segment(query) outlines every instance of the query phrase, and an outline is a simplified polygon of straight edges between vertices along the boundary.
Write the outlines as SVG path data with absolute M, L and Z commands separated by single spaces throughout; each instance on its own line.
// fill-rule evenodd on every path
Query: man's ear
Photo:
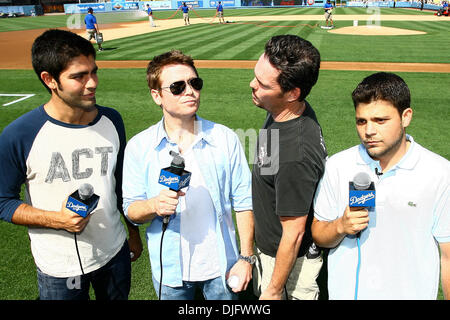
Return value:
M 413 110 L 410 108 L 408 108 L 404 110 L 402 114 L 402 125 L 404 128 L 408 127 L 412 119 L 413 114 Z
M 49 88 L 52 90 L 56 90 L 58 86 L 58 83 L 54 77 L 48 72 L 47 71 L 43 71 L 42 73 L 41 71 L 40 77 L 42 80 L 47 86 Z
M 162 100 L 161 98 L 160 91 L 159 91 L 155 89 L 151 89 L 150 92 L 152 97 L 154 101 L 157 105 L 161 106 L 161 100 Z
M 301 94 L 301 89 L 297 87 L 287 92 L 288 96 L 288 100 L 289 102 L 293 102 L 298 100 Z

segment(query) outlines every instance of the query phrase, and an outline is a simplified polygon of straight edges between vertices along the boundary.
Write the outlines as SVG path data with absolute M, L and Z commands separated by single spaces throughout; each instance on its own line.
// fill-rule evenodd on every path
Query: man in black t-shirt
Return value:
M 291 35 L 274 36 L 267 44 L 255 67 L 255 76 L 250 85 L 254 104 L 268 111 L 266 120 L 258 138 L 257 150 L 252 175 L 252 191 L 255 222 L 255 237 L 257 252 L 257 260 L 253 278 L 255 292 L 262 299 L 318 299 L 319 291 L 316 280 L 322 265 L 321 251 L 313 244 L 310 229 L 313 214 L 312 203 L 317 185 L 323 173 L 327 153 L 320 126 L 313 110 L 305 98 L 317 81 L 320 67 L 320 54 L 311 43 L 297 36 Z

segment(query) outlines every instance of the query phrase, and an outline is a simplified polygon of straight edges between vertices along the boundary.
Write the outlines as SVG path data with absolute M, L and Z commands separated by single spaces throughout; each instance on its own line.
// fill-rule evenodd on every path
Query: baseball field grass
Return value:
M 199 114 L 203 117 L 226 125 L 236 130 L 260 129 L 265 116 L 265 111 L 256 108 L 251 102 L 249 84 L 253 74 L 252 70 L 226 69 L 199 69 L 200 76 L 206 80 Z M 308 100 L 315 109 L 323 130 L 325 140 L 330 155 L 358 143 L 358 139 L 354 127 L 354 113 L 350 94 L 359 81 L 372 72 L 338 71 L 321 71 L 318 83 L 313 89 Z M 414 119 L 408 131 L 419 143 L 449 159 L 450 153 L 447 142 L 450 138 L 447 121 L 450 115 L 447 98 L 441 95 L 441 87 L 449 84 L 448 74 L 415 73 L 401 73 L 412 91 L 412 106 L 414 110 Z M 123 116 L 129 138 L 161 119 L 161 111 L 151 100 L 146 86 L 144 69 L 104 69 L 99 71 L 100 84 L 97 93 L 99 104 L 116 108 Z M 2 262 L 0 266 L 0 299 L 35 299 L 37 295 L 36 271 L 31 255 L 26 228 L 0 221 L 0 254 Z M 46 102 L 49 96 L 31 70 L 0 70 L 0 86 L 4 92 L 35 93 L 35 96 L 22 102 L 5 107 L 0 106 L 0 130 L 17 117 L 42 103 Z M 151 272 L 146 247 L 143 256 L 133 264 L 133 279 L 130 299 L 157 299 L 151 281 Z M 250 152 L 247 141 L 246 146 L 247 156 Z M 144 230 L 146 226 L 142 226 L 141 231 L 144 240 Z M 438 297 L 442 299 L 441 290 Z
M 104 44 L 105 51 L 98 55 L 98 60 L 149 60 L 153 56 L 172 48 L 176 48 L 188 53 L 196 59 L 209 60 L 257 60 L 266 41 L 272 36 L 288 33 L 298 35 L 309 40 L 319 49 L 323 60 L 332 61 L 419 62 L 448 63 L 450 59 L 450 53 L 447 46 L 443 45 L 446 41 L 449 22 L 411 21 L 383 21 L 381 26 L 422 31 L 428 32 L 424 35 L 376 36 L 367 36 L 332 34 L 320 28 L 319 21 L 311 21 L 271 21 L 264 23 L 260 22 L 238 22 L 225 25 L 198 24 L 147 34 L 109 41 Z M 351 26 L 352 21 L 339 21 L 335 23 L 340 27 Z
M 309 40 L 319 48 L 323 60 L 336 61 L 434 62 L 449 63 L 450 57 L 449 46 L 443 44 L 450 23 L 446 21 L 438 22 L 386 21 L 382 25 L 426 31 L 426 36 L 354 36 L 332 35 L 318 28 L 311 28 L 292 21 L 282 21 L 283 14 L 322 14 L 322 9 L 277 9 L 227 10 L 225 14 L 250 16 L 275 14 L 281 15 L 279 21 L 268 23 L 274 26 L 298 24 L 294 27 L 261 28 L 256 25 L 232 24 L 220 26 L 211 25 L 207 23 L 121 39 L 105 42 L 106 50 L 98 55 L 99 60 L 113 60 L 131 59 L 150 60 L 154 55 L 173 48 L 180 49 L 198 59 L 231 59 L 254 60 L 262 53 L 264 44 L 272 35 L 288 33 L 297 34 Z M 249 83 L 253 77 L 253 69 L 200 69 L 199 73 L 205 82 L 199 114 L 204 118 L 224 124 L 235 130 L 258 130 L 264 121 L 265 112 L 252 104 Z M 414 114 L 412 123 L 407 131 L 420 144 L 450 160 L 450 132 L 448 122 L 450 118 L 449 97 L 450 78 L 448 73 L 405 72 L 398 74 L 404 78 L 411 90 Z M 350 95 L 355 86 L 372 71 L 341 71 L 321 70 L 318 82 L 307 99 L 315 110 L 322 128 L 329 155 L 359 143 L 354 127 L 354 111 Z M 145 69 L 99 69 L 100 82 L 97 92 L 98 104 L 117 108 L 124 120 L 128 139 L 161 119 L 161 111 L 151 100 L 145 80 Z M 26 228 L 0 221 L 0 299 L 36 299 L 38 295 L 35 264 L 32 257 Z M 0 96 L 0 131 L 14 119 L 48 100 L 49 96 L 32 70 L 0 70 L 0 94 L 35 94 L 31 98 L 6 106 L 2 106 L 16 98 Z M 151 273 L 144 233 L 145 225 L 140 228 L 144 246 L 143 256 L 132 265 L 132 284 L 130 300 L 152 300 L 157 298 L 151 282 Z M 46 16 L 32 18 L 0 19 L 0 32 L 47 27 L 65 27 L 67 16 Z M 382 9 L 380 14 L 431 14 L 412 10 L 396 10 Z M 365 9 L 337 8 L 335 14 L 365 14 Z M 161 19 L 169 17 L 175 11 L 155 12 Z M 198 10 L 199 14 L 213 16 L 214 10 Z M 243 143 L 249 156 L 253 150 L 247 140 Z M 301 24 L 314 24 L 318 21 L 302 21 Z M 343 25 L 349 25 L 352 21 L 339 21 Z M 438 299 L 443 299 L 442 290 L 439 289 Z M 321 298 L 327 298 L 324 291 Z M 249 165 L 253 160 L 248 156 Z
M 60 28 L 66 26 L 69 15 L 44 15 L 46 16 L 24 17 L 13 19 L 0 19 L 0 32 L 14 31 L 44 28 Z M 225 14 L 225 18 L 239 16 L 239 17 L 264 16 L 270 15 L 275 16 L 279 16 L 282 21 L 282 15 L 323 14 L 323 8 L 244 8 L 242 9 L 226 9 Z M 95 13 L 98 21 L 99 25 L 117 22 L 122 22 L 143 21 L 147 19 L 146 14 L 142 12 L 126 13 L 114 13 Z M 387 8 L 379 8 L 376 12 L 383 15 L 432 15 L 432 12 L 404 9 L 398 9 L 394 10 Z M 367 14 L 371 15 L 375 13 L 374 8 L 336 8 L 333 15 L 354 15 Z M 182 19 L 182 14 L 173 10 L 154 10 L 154 15 L 155 21 L 163 19 Z M 206 22 L 211 21 L 215 14 L 215 10 L 209 9 L 193 9 L 189 15 L 193 18 L 202 18 Z M 81 14 L 81 20 L 83 21 L 85 15 Z

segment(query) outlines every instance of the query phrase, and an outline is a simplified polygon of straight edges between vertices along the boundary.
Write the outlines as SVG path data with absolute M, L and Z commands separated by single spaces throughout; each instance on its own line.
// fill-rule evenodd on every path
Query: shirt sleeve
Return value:
M 123 203 L 123 209 L 125 216 L 128 216 L 128 208 L 135 201 L 147 199 L 144 176 L 146 171 L 142 165 L 142 153 L 139 148 L 137 143 L 130 139 L 125 149 L 123 165 L 122 189 Z
M 333 174 L 333 171 L 331 167 L 330 162 L 327 162 L 325 166 L 325 171 L 323 176 L 318 185 L 315 196 L 314 201 L 314 215 L 316 219 L 323 221 L 330 221 L 334 220 L 340 216 L 343 212 L 344 208 L 339 207 L 340 200 L 339 199 L 339 190 L 340 190 L 338 181 L 337 176 Z
M 434 215 L 434 221 L 432 231 L 433 235 L 437 241 L 443 243 L 450 242 L 450 198 L 449 196 L 450 192 L 450 188 L 448 184 L 442 188 L 442 191 L 435 206 Z
M 308 160 L 296 161 L 280 164 L 279 170 L 274 181 L 276 192 L 276 214 L 279 216 L 303 216 L 308 214 L 310 210 L 316 187 L 320 177 L 320 172 L 312 162 Z
M 251 174 L 243 148 L 237 136 L 233 132 L 233 138 L 234 148 L 232 148 L 231 163 L 231 202 L 232 206 L 235 211 L 241 211 L 252 210 Z
M 4 132 L 0 137 L 0 160 L 1 165 L 0 168 L 0 219 L 5 221 L 10 222 L 15 211 L 22 202 L 20 198 L 21 185 L 25 182 L 25 173 L 22 167 L 22 162 L 18 156 L 18 149 L 12 143 L 10 138 L 6 132 Z
M 10 222 L 15 211 L 19 205 L 24 202 L 20 199 L 21 188 L 26 179 L 27 166 L 26 161 L 32 145 L 36 136 L 45 120 L 40 115 L 37 108 L 16 120 L 5 128 L 0 136 L 0 219 L 5 221 Z

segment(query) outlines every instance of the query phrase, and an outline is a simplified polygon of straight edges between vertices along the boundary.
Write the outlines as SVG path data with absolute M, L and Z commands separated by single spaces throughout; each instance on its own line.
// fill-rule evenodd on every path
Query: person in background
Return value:
M 333 5 L 332 5 L 330 0 L 327 0 L 325 4 L 324 5 L 324 11 L 325 11 L 324 15 L 326 22 L 326 27 L 328 27 L 329 20 L 331 23 L 330 28 L 334 28 L 333 20 L 332 19 L 332 15 Z
M 86 26 L 86 30 L 89 42 L 93 37 L 97 42 L 98 47 L 98 51 L 103 51 L 102 44 L 101 42 L 97 41 L 98 34 L 100 33 L 96 18 L 93 14 L 93 10 L 90 6 L 87 11 L 88 13 L 85 17 L 84 21 Z
M 185 25 L 189 25 L 190 24 L 189 19 L 189 8 L 186 4 L 186 2 L 183 2 L 183 6 L 182 4 L 181 9 L 183 13 L 183 17 Z
M 146 6 L 147 6 L 147 13 L 151 27 L 156 27 L 155 23 L 154 25 L 153 13 L 151 8 L 148 3 Z
M 224 18 L 223 11 L 224 13 L 223 5 L 221 4 L 221 0 L 220 2 L 219 0 L 218 5 L 216 8 L 216 12 L 219 19 L 219 22 L 220 24 L 225 23 Z

